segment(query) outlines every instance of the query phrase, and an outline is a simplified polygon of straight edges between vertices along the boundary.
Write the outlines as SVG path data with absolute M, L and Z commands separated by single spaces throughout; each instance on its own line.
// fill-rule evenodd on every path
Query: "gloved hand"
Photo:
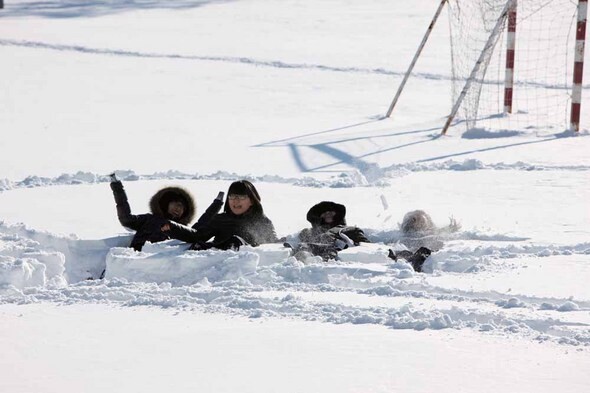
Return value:
M 114 172 L 108 175 L 110 178 L 111 183 L 116 182 L 120 181 L 119 180 L 116 176 L 116 175 Z

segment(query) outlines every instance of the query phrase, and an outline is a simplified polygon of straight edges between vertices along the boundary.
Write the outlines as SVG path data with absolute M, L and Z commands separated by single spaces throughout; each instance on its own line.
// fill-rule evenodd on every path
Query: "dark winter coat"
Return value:
M 197 241 L 206 241 L 214 237 L 213 243 L 223 242 L 233 236 L 237 236 L 243 239 L 247 243 L 253 246 L 257 246 L 261 244 L 277 242 L 278 241 L 274 227 L 271 221 L 262 213 L 247 212 L 241 215 L 234 215 L 231 211 L 216 215 L 209 223 L 198 230 Z
M 356 245 L 361 242 L 370 242 L 361 229 L 355 226 L 347 226 L 345 217 L 346 215 L 346 206 L 337 203 L 328 201 L 323 201 L 313 206 L 307 213 L 307 220 L 312 225 L 312 229 L 305 229 L 300 232 L 299 237 L 299 241 L 307 243 L 315 243 L 330 244 L 338 239 L 348 243 L 348 238 Z M 332 223 L 328 223 L 322 222 L 321 215 L 329 211 L 334 211 L 335 215 Z
M 244 240 L 249 245 L 256 246 L 266 243 L 272 243 L 278 241 L 273 224 L 263 213 L 258 213 L 248 212 L 238 216 L 230 212 L 225 212 L 216 215 L 206 224 L 191 228 L 184 226 L 171 223 L 169 233 L 170 237 L 190 243 L 203 243 L 208 241 L 213 238 L 213 244 L 225 244 L 232 236 L 238 236 Z
M 116 204 L 118 219 L 123 226 L 136 231 L 136 233 L 131 242 L 130 246 L 139 252 L 147 241 L 154 243 L 169 239 L 169 235 L 161 231 L 162 226 L 171 221 L 186 225 L 192 221 L 196 210 L 196 206 L 194 200 L 188 191 L 179 187 L 167 187 L 160 190 L 151 198 L 149 204 L 151 213 L 136 215 L 132 214 L 125 190 L 121 181 L 111 182 L 111 187 Z M 195 226 L 203 225 L 209 221 L 221 208 L 221 202 L 217 200 L 218 204 L 214 202 L 200 218 L 198 222 Z M 172 201 L 178 201 L 182 202 L 185 208 L 183 215 L 179 218 L 175 219 L 167 213 L 168 204 Z
M 196 249 L 207 248 L 211 246 L 219 248 L 226 248 L 245 243 L 254 246 L 266 243 L 273 243 L 278 241 L 274 227 L 271 221 L 264 213 L 261 203 L 261 198 L 253 184 L 245 180 L 233 182 L 229 189 L 223 213 L 216 215 L 205 224 L 189 228 L 171 223 L 169 232 L 171 237 L 194 244 Z M 249 195 L 252 205 L 246 213 L 239 215 L 233 214 L 229 206 L 229 198 L 231 194 L 244 195 Z M 202 244 L 213 238 L 213 244 Z M 242 238 L 236 242 L 235 236 Z

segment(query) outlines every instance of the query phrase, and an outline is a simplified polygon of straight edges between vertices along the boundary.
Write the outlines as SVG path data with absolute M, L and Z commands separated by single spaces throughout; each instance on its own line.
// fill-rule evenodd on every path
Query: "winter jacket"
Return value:
M 240 237 L 249 245 L 256 246 L 266 243 L 272 243 L 278 241 L 274 227 L 270 219 L 262 213 L 258 213 L 248 212 L 241 215 L 235 215 L 230 211 L 215 215 L 207 224 L 195 226 L 191 228 L 184 226 L 171 223 L 169 233 L 170 237 L 191 243 L 203 243 L 213 238 L 213 244 L 221 244 L 225 243 L 234 236 Z
M 171 222 L 168 233 L 173 238 L 187 242 L 193 243 L 192 249 L 205 249 L 213 247 L 222 249 L 237 248 L 241 245 L 247 244 L 255 246 L 265 243 L 272 243 L 278 241 L 273 224 L 264 214 L 260 196 L 253 184 L 246 180 L 240 180 L 232 183 L 229 187 L 223 213 L 215 215 L 206 223 L 191 228 Z M 231 195 L 246 195 L 250 198 L 251 206 L 244 214 L 236 215 L 231 211 L 229 199 Z M 212 243 L 206 243 L 210 238 L 214 238 Z
M 180 224 L 189 224 L 195 215 L 196 207 L 193 197 L 187 191 L 179 187 L 167 187 L 160 190 L 151 198 L 149 204 L 151 213 L 137 215 L 133 215 L 123 185 L 120 181 L 110 183 L 116 203 L 118 219 L 123 226 L 136 231 L 136 233 L 129 246 L 140 252 L 146 241 L 154 243 L 169 239 L 169 235 L 161 231 L 161 227 L 173 219 L 167 212 L 167 208 L 170 201 L 177 200 L 181 201 L 185 208 L 183 215 L 174 221 Z M 206 224 L 220 209 L 222 204 L 220 200 L 211 204 L 207 210 L 200 218 L 195 227 Z
M 370 242 L 361 229 L 355 226 L 347 226 L 345 218 L 346 214 L 346 210 L 345 206 L 334 202 L 324 201 L 313 206 L 307 213 L 307 221 L 311 223 L 312 228 L 302 230 L 299 235 L 299 241 L 309 243 L 328 243 L 340 240 L 347 242 L 351 241 L 355 244 L 362 242 Z M 322 222 L 321 215 L 327 211 L 332 211 L 336 213 L 331 223 Z

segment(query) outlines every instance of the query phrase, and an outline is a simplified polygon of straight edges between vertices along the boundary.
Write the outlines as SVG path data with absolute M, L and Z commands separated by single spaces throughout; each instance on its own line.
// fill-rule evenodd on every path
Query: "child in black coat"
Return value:
M 358 246 L 361 242 L 370 243 L 363 230 L 355 226 L 346 225 L 346 209 L 344 205 L 329 201 L 323 201 L 313 206 L 307 213 L 307 219 L 313 227 L 304 229 L 299 234 L 300 244 L 295 251 L 295 256 L 301 258 L 307 253 L 320 256 L 325 260 L 337 259 L 338 251 L 353 246 Z M 420 272 L 425 259 L 431 254 L 431 250 L 426 247 L 420 247 L 414 251 L 401 251 L 396 254 L 391 249 L 388 256 L 394 260 L 399 258 L 407 260 L 416 271 Z
M 308 252 L 320 256 L 325 260 L 337 258 L 337 252 L 350 246 L 358 245 L 362 242 L 370 242 L 365 235 L 362 229 L 355 226 L 348 226 L 345 219 L 346 213 L 346 208 L 344 205 L 329 201 L 323 201 L 313 206 L 307 213 L 307 220 L 313 227 L 304 229 L 299 234 L 300 245 L 298 247 L 295 255 L 297 256 L 299 252 Z
M 130 246 L 139 252 L 147 241 L 154 243 L 166 240 L 171 237 L 160 229 L 169 220 L 180 224 L 187 225 L 192 221 L 196 211 L 196 205 L 192 196 L 188 191 L 180 187 L 165 187 L 152 196 L 149 204 L 151 213 L 136 215 L 132 214 L 122 182 L 112 173 L 110 187 L 111 187 L 116 204 L 118 219 L 123 226 L 136 231 Z M 224 193 L 222 191 L 194 226 L 196 228 L 209 222 L 220 210 Z

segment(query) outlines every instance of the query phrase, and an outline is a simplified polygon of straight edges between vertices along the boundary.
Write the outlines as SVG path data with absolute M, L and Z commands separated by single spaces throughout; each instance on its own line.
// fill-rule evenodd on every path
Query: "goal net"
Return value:
M 578 0 L 448 0 L 448 11 L 451 42 L 453 92 L 453 104 L 456 105 L 462 92 L 464 96 L 454 120 L 456 126 L 461 125 L 474 132 L 528 132 L 549 133 L 564 131 L 570 127 L 570 111 L 575 49 Z M 512 96 L 511 105 L 507 106 L 505 99 Z

